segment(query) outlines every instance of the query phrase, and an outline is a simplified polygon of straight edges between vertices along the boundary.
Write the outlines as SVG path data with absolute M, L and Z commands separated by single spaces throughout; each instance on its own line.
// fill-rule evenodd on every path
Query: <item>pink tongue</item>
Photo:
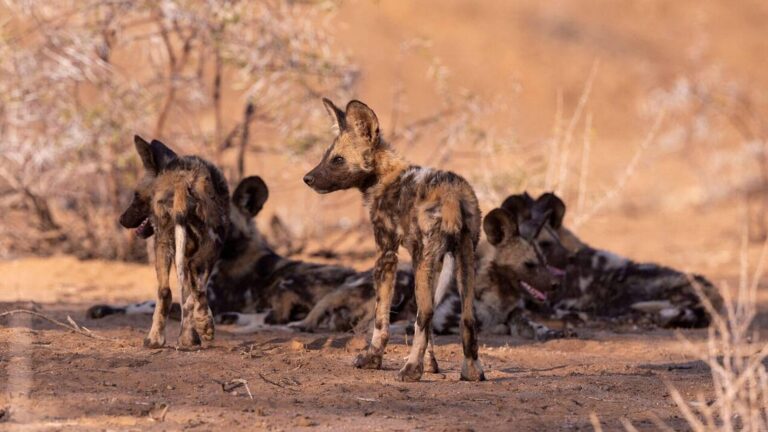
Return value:
M 524 282 L 521 282 L 527 291 L 533 296 L 539 300 L 544 301 L 547 299 L 546 295 L 540 291 L 534 288 L 530 285 Z
M 549 265 L 547 267 L 550 273 L 551 274 L 555 277 L 562 277 L 565 275 L 565 271 L 556 267 Z

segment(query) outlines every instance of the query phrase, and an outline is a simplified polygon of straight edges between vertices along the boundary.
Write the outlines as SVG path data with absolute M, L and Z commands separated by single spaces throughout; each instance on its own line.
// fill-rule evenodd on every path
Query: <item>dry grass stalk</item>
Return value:
M 768 343 L 761 342 L 753 323 L 756 313 L 756 296 L 759 283 L 763 276 L 768 255 L 768 240 L 764 243 L 756 266 L 750 278 L 748 256 L 748 235 L 745 223 L 741 244 L 740 257 L 740 280 L 735 294 L 728 284 L 722 284 L 724 307 L 722 311 L 716 309 L 704 294 L 700 286 L 694 284 L 705 307 L 713 318 L 705 346 L 698 346 L 685 337 L 679 336 L 690 351 L 709 366 L 713 382 L 714 400 L 708 401 L 703 394 L 696 395 L 695 401 L 687 401 L 680 391 L 668 383 L 670 394 L 690 427 L 695 431 L 768 431 L 768 372 L 764 363 L 768 355 Z
M 613 188 L 609 190 L 596 202 L 587 210 L 577 215 L 574 219 L 573 228 L 577 229 L 590 219 L 606 205 L 617 198 L 626 185 L 628 181 L 633 175 L 643 155 L 655 140 L 663 123 L 665 116 L 665 112 L 661 110 L 658 114 L 650 130 L 621 175 Z
M 576 214 L 581 214 L 584 208 L 587 186 L 587 178 L 589 167 L 592 138 L 592 113 L 588 112 L 585 119 L 581 163 L 580 167 L 576 209 Z
M 555 191 L 559 196 L 564 198 L 566 192 L 565 187 L 568 181 L 570 150 L 571 144 L 576 127 L 580 120 L 590 96 L 597 73 L 599 69 L 599 62 L 597 59 L 593 64 L 592 68 L 583 88 L 576 107 L 566 129 L 558 152 L 559 158 L 559 172 L 557 184 Z

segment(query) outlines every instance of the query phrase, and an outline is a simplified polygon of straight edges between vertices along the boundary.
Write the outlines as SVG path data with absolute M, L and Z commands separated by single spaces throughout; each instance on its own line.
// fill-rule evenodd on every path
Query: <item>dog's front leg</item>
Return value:
M 390 310 L 394 292 L 395 278 L 398 260 L 396 246 L 393 248 L 382 248 L 374 268 L 374 280 L 376 288 L 376 302 L 373 335 L 368 349 L 357 356 L 354 362 L 354 367 L 369 369 L 381 369 L 383 354 L 389 339 Z
M 147 336 L 144 340 L 144 346 L 150 348 L 159 348 L 165 345 L 165 329 L 166 323 L 172 304 L 172 295 L 169 282 L 169 276 L 172 260 L 172 250 L 167 242 L 158 239 L 155 244 L 155 264 L 158 283 L 157 300 L 156 306 L 153 313 L 152 326 Z

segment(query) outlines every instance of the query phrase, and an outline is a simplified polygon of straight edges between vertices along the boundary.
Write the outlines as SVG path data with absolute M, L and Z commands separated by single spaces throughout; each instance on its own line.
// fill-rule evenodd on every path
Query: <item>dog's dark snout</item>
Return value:
M 312 186 L 315 180 L 314 176 L 310 175 L 305 175 L 303 179 L 303 180 L 308 186 Z

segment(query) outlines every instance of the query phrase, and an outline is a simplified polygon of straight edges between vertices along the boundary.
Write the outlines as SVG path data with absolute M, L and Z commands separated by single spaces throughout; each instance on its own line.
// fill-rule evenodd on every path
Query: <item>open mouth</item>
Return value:
M 145 239 L 153 235 L 154 231 L 152 224 L 149 217 L 146 217 L 141 223 L 135 230 L 135 235 L 140 238 Z
M 526 290 L 528 294 L 532 296 L 535 299 L 543 302 L 547 300 L 547 295 L 533 287 L 529 284 L 523 281 L 520 281 L 521 286 Z

